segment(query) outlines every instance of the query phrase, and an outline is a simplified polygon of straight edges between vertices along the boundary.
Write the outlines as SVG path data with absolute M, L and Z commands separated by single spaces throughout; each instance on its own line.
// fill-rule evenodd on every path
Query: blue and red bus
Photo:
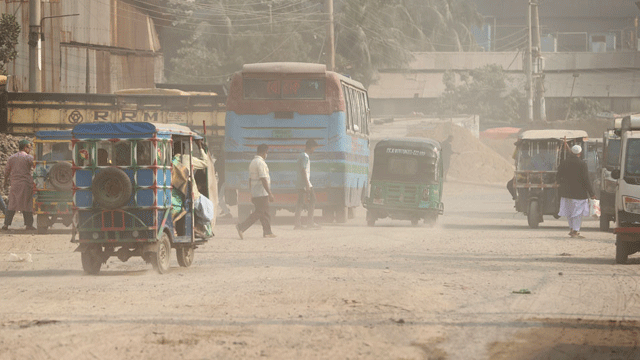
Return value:
M 270 146 L 267 161 L 270 171 L 272 191 L 275 199 L 271 209 L 286 209 L 294 212 L 297 199 L 296 184 L 296 157 L 304 150 L 307 139 L 313 139 L 320 145 L 311 157 L 311 180 L 317 197 L 316 208 L 322 209 L 324 220 L 344 222 L 355 207 L 360 206 L 364 190 L 367 185 L 369 157 L 369 134 L 370 118 L 367 91 L 360 83 L 337 73 L 326 70 L 326 66 L 321 64 L 280 62 L 272 63 L 247 64 L 232 77 L 229 91 L 225 124 L 226 188 L 238 190 L 238 214 L 242 219 L 251 209 L 250 193 L 248 189 L 248 166 L 255 153 L 258 145 L 264 143 Z

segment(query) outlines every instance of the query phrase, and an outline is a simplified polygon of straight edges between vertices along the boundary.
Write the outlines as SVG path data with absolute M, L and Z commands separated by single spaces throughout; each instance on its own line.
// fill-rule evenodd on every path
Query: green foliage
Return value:
M 6 75 L 6 65 L 17 57 L 18 53 L 16 49 L 20 32 L 20 26 L 13 14 L 3 13 L 0 18 L 0 74 Z
M 604 111 L 605 107 L 601 103 L 596 100 L 584 98 L 574 98 L 570 100 L 570 112 L 569 119 L 574 120 L 587 120 L 595 118 L 598 113 Z
M 478 114 L 482 119 L 512 123 L 520 119 L 520 110 L 523 106 L 523 95 L 517 90 L 508 91 L 511 80 L 500 65 L 492 64 L 466 72 L 456 73 L 448 70 L 443 76 L 443 82 L 445 86 L 445 90 L 439 100 L 438 108 L 440 115 L 463 114 Z
M 223 82 L 246 63 L 277 61 L 326 62 L 327 54 L 325 0 L 315 0 L 304 2 L 297 0 L 196 0 L 187 2 L 183 0 L 167 0 L 175 19 L 172 31 L 165 32 L 164 37 L 172 40 L 163 46 L 170 60 L 167 64 L 168 76 L 171 82 Z M 476 50 L 477 46 L 468 29 L 473 24 L 480 24 L 481 17 L 470 2 L 463 0 L 334 0 L 336 71 L 346 74 L 368 86 L 374 81 L 376 70 L 385 68 L 399 69 L 407 66 L 412 57 L 412 51 L 459 51 Z

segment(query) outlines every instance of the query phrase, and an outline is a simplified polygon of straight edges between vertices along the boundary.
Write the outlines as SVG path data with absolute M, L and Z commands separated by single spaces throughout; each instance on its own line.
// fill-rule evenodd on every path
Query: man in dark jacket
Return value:
M 559 189 L 559 193 L 561 197 L 560 209 L 558 215 L 567 217 L 570 229 L 569 236 L 576 238 L 584 238 L 579 232 L 583 216 L 589 216 L 589 198 L 596 199 L 589 178 L 587 165 L 580 157 L 582 150 L 581 145 L 574 145 L 571 149 L 571 153 L 565 161 L 559 165 L 557 175 L 557 181 L 560 185 Z

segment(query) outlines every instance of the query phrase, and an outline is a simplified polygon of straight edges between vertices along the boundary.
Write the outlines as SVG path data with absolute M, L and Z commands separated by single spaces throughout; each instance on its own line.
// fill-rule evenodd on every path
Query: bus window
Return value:
M 102 141 L 97 143 L 97 166 L 110 166 L 113 162 L 112 147 L 112 143 L 107 141 Z
M 148 166 L 153 164 L 152 155 L 151 157 L 153 145 L 150 141 L 146 140 L 144 141 L 138 141 L 136 145 L 136 157 L 137 165 L 142 166 Z
M 83 142 L 78 142 L 76 145 L 77 151 L 75 161 L 76 165 L 81 167 L 86 166 L 91 166 L 91 147 L 89 143 Z
M 121 141 L 115 145 L 115 162 L 117 166 L 131 166 L 131 143 L 127 141 Z

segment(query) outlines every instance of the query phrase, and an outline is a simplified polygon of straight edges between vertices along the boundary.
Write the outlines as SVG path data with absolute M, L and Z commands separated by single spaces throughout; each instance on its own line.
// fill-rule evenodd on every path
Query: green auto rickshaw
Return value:
M 367 210 L 367 222 L 369 226 L 374 226 L 377 219 L 388 217 L 399 220 L 410 220 L 415 227 L 422 218 L 428 226 L 434 226 L 439 215 L 443 214 L 444 206 L 442 201 L 443 179 L 443 168 L 440 144 L 435 140 L 423 138 L 400 138 L 398 139 L 385 139 L 378 142 L 375 146 L 369 196 L 364 199 L 364 206 Z

